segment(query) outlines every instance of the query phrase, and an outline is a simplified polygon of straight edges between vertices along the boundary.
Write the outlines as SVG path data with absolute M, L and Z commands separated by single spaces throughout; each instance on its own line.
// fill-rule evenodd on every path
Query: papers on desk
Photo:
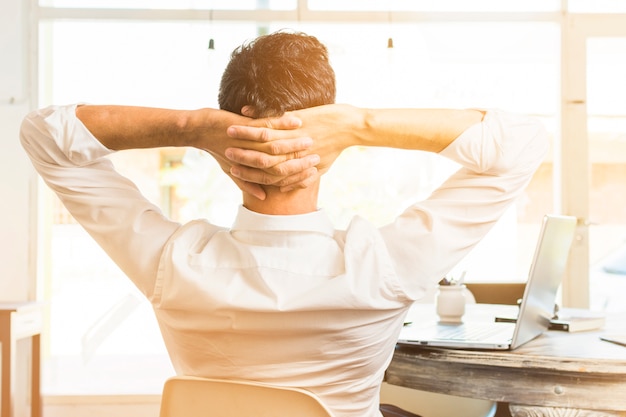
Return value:
M 584 309 L 568 308 L 561 308 L 558 312 L 558 317 L 551 320 L 549 330 L 558 330 L 572 332 L 576 332 L 592 330 L 596 330 L 604 327 L 605 321 L 605 314 L 602 312 L 597 312 Z

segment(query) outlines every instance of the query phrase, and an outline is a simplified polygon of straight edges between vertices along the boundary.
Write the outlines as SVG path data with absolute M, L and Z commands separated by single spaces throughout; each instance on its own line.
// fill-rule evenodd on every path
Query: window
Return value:
M 578 13 L 626 13 L 626 1 L 622 0 L 568 0 L 568 7 L 571 12 Z
M 297 0 L 230 0 L 227 2 L 222 2 L 215 0 L 180 0 L 176 1 L 168 0 L 39 0 L 39 5 L 60 8 L 70 8 L 74 7 L 81 8 L 124 9 L 160 9 L 183 10 L 187 9 L 198 10 L 256 10 L 260 9 L 281 10 L 295 10 Z
M 626 220 L 623 208 L 626 202 L 626 103 L 620 99 L 626 92 L 626 87 L 619 76 L 626 70 L 626 38 L 608 38 L 591 38 L 587 43 L 587 79 L 589 154 L 591 170 L 591 187 L 589 196 L 590 210 L 589 220 L 593 223 L 590 230 L 590 260 L 592 267 L 591 280 L 591 304 L 595 309 L 623 310 L 623 298 L 626 288 Z
M 50 231 L 51 247 L 51 275 L 46 282 L 50 308 L 49 354 L 44 363 L 44 392 L 49 394 L 120 393 L 142 394 L 160 392 L 164 378 L 173 373 L 149 304 L 85 232 L 66 215 L 57 204 Z M 256 23 L 216 25 L 206 23 L 61 21 L 41 24 L 42 90 L 51 94 L 41 99 L 42 103 L 94 102 L 193 108 L 215 106 L 220 75 L 231 50 L 244 39 L 256 37 Z M 203 163 L 194 170 L 194 163 L 200 156 L 192 154 L 185 158 L 176 150 L 118 152 L 112 159 L 117 167 L 134 180 L 149 199 L 184 220 L 184 214 L 196 217 L 198 210 L 208 204 L 213 214 L 219 213 L 218 207 L 200 199 L 188 204 L 184 199 L 184 192 L 194 192 L 210 183 L 213 190 L 222 186 L 231 196 L 231 206 L 237 204 L 236 191 L 226 178 L 210 181 L 222 172 L 216 164 Z M 176 177 L 183 174 L 181 165 L 194 171 L 194 178 L 203 180 L 175 189 Z M 216 36 L 216 50 L 207 50 L 210 36 Z M 122 364 L 127 372 L 107 372 Z M 214 221 L 226 222 L 230 221 L 218 216 Z M 106 378 L 93 378 L 93 374 L 104 374 Z
M 40 22 L 40 69 L 41 105 L 74 102 L 111 103 L 188 108 L 215 107 L 219 80 L 232 48 L 260 33 L 291 27 L 318 36 L 329 48 L 338 81 L 338 101 L 366 107 L 499 107 L 540 117 L 555 136 L 559 98 L 559 26 L 553 22 L 530 21 L 500 22 L 442 21 L 414 22 L 362 21 L 331 23 L 279 20 L 261 23 L 246 20 L 114 20 L 45 19 Z M 48 394 L 136 394 L 160 392 L 163 379 L 173 373 L 149 305 L 121 273 L 58 204 L 49 212 L 50 272 L 43 277 L 44 294 L 50 305 L 50 333 L 44 365 L 44 392 Z M 356 148 L 344 153 L 325 177 L 319 204 L 327 208 L 339 228 L 357 211 L 378 224 L 386 223 L 409 203 L 430 193 L 456 166 L 433 155 L 389 150 Z M 120 152 L 113 157 L 115 165 L 137 183 L 147 197 L 182 222 L 200 216 L 222 225 L 230 225 L 240 194 L 210 158 L 196 151 L 165 150 Z M 468 270 L 468 280 L 525 280 L 542 214 L 552 211 L 552 163 L 550 158 L 542 166 L 519 205 L 512 209 L 489 237 L 460 268 Z M 135 7 L 168 8 L 172 2 L 98 2 L 94 1 L 80 7 Z M 292 1 L 233 2 L 231 8 L 296 9 Z M 53 7 L 74 7 L 77 2 L 54 0 Z M 211 8 L 210 2 L 189 2 L 189 8 Z M 327 2 L 311 1 L 311 7 L 331 7 Z M 493 247 L 499 247 L 503 256 L 492 257 Z M 387 38 L 393 37 L 394 48 L 387 48 Z M 209 38 L 214 40 L 215 49 L 208 50 Z M 363 2 L 352 2 L 353 9 Z
M 308 0 L 309 7 L 314 10 L 340 10 L 385 11 L 392 10 L 415 11 L 458 12 L 511 12 L 534 11 L 555 11 L 560 10 L 560 2 L 556 0 L 509 1 L 493 0 L 475 0 L 470 2 L 463 0 L 424 0 L 420 1 L 408 0 L 391 0 L 384 2 L 373 0 L 344 0 L 340 1 L 328 0 Z

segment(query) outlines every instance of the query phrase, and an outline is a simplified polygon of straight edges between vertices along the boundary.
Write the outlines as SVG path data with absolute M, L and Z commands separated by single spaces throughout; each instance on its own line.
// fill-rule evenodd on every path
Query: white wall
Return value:
M 29 2 L 25 0 L 1 0 L 0 5 L 0 144 L 2 159 L 0 166 L 0 194 L 4 200 L 0 205 L 0 301 L 22 301 L 34 298 L 34 289 L 32 283 L 34 279 L 34 262 L 31 262 L 30 246 L 34 243 L 30 219 L 34 214 L 35 199 L 30 197 L 34 194 L 35 175 L 18 141 L 19 127 L 21 120 L 30 108 L 30 98 L 28 54 L 29 33 L 27 9 Z

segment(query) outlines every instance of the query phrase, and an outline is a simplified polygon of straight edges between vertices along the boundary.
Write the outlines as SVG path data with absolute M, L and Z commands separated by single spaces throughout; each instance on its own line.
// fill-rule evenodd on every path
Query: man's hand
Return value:
M 230 171 L 231 176 L 240 180 L 252 183 L 278 186 L 283 191 L 307 187 L 320 175 L 326 172 L 344 149 L 357 143 L 352 127 L 359 124 L 359 113 L 356 108 L 344 105 L 327 105 L 287 113 L 279 119 L 258 119 L 266 125 L 255 126 L 245 125 L 234 125 L 228 128 L 227 132 L 230 137 L 240 140 L 239 145 L 226 148 L 225 155 L 232 164 Z
M 295 183 L 305 186 L 313 182 L 317 175 L 316 165 L 320 160 L 318 156 L 306 152 L 314 142 L 309 138 L 293 132 L 302 125 L 297 117 L 286 115 L 276 118 L 252 119 L 223 111 L 204 109 L 194 114 L 190 119 L 189 125 L 196 127 L 204 123 L 205 127 L 197 132 L 193 146 L 206 151 L 214 157 L 226 174 L 230 176 L 239 188 L 261 200 L 265 199 L 265 192 L 261 185 L 289 185 Z M 227 127 L 233 125 L 244 126 L 269 132 L 283 132 L 284 136 L 280 139 L 263 133 L 259 136 L 239 138 L 227 135 Z M 251 168 L 235 164 L 231 158 L 225 156 L 232 149 L 244 149 L 253 154 L 248 157 Z M 220 116 L 214 117 L 218 111 Z

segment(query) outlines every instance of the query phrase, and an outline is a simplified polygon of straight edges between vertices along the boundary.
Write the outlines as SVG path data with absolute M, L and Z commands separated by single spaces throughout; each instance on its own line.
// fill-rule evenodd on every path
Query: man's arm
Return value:
M 216 155 L 232 140 L 224 133 L 229 123 L 247 123 L 245 118 L 214 110 L 204 110 L 191 112 L 131 107 L 103 106 L 72 106 L 52 106 L 32 112 L 23 119 L 20 132 L 20 140 L 34 167 L 49 187 L 55 192 L 72 215 L 143 292 L 148 296 L 152 293 L 159 261 L 164 245 L 179 228 L 179 224 L 163 216 L 160 209 L 145 198 L 133 183 L 118 173 L 107 156 L 120 149 L 172 146 L 194 146 L 209 150 Z M 288 153 L 293 151 L 288 142 L 275 148 L 286 147 Z
M 244 147 L 258 151 L 253 159 L 255 166 L 261 165 L 260 160 L 267 154 L 275 155 L 281 160 L 269 169 L 285 183 L 293 182 L 304 183 L 316 172 L 315 166 L 320 159 L 315 155 L 301 155 L 312 143 L 311 139 L 290 134 L 282 136 L 281 140 L 269 141 L 240 140 L 226 135 L 227 128 L 233 124 L 263 127 L 270 126 L 275 129 L 292 129 L 300 125 L 300 121 L 292 116 L 270 119 L 251 119 L 225 111 L 213 109 L 181 110 L 129 106 L 91 105 L 77 106 L 76 115 L 92 134 L 107 148 L 113 150 L 165 147 L 177 147 L 192 146 L 207 151 L 216 159 L 226 173 L 230 172 L 232 162 L 223 155 L 228 147 Z M 240 188 L 252 193 L 259 198 L 264 198 L 264 190 L 256 184 L 249 182 L 245 176 L 241 178 L 233 178 Z
M 396 263 L 395 267 L 406 293 L 414 299 L 420 296 L 425 288 L 435 284 L 479 242 L 523 192 L 547 152 L 549 145 L 545 128 L 533 118 L 496 111 L 428 109 L 395 109 L 369 110 L 334 105 L 291 113 L 302 120 L 301 134 L 313 137 L 315 143 L 309 150 L 320 155 L 319 171 L 323 173 L 332 163 L 342 150 L 352 145 L 382 146 L 435 152 L 460 164 L 461 168 L 423 201 L 417 201 L 392 223 L 380 229 L 388 252 Z M 229 129 L 229 134 L 244 138 L 262 134 L 274 140 L 283 133 L 237 126 Z M 253 160 L 262 161 L 251 150 L 229 149 L 225 154 L 235 162 L 254 166 Z M 231 170 L 236 176 L 243 172 L 249 179 L 256 171 L 236 164 Z M 279 158 L 265 155 L 267 166 L 274 164 Z M 268 171 L 258 172 L 259 183 L 266 177 Z
M 363 109 L 347 105 L 328 105 L 292 112 L 288 114 L 302 120 L 302 127 L 288 133 L 314 138 L 313 145 L 303 153 L 312 153 L 320 155 L 321 161 L 317 166 L 319 173 L 326 172 L 341 152 L 348 147 L 357 145 L 366 146 L 387 147 L 434 152 L 440 152 L 471 126 L 480 122 L 484 115 L 482 111 L 467 109 Z M 234 164 L 231 169 L 233 176 L 263 184 L 279 185 L 285 191 L 301 185 L 297 183 L 284 181 L 284 173 L 278 170 L 285 157 L 281 155 L 259 154 L 256 150 L 236 148 L 227 148 L 225 154 Z M 234 126 L 228 129 L 228 134 L 234 137 L 253 141 L 276 140 L 287 137 L 284 131 L 246 126 Z

